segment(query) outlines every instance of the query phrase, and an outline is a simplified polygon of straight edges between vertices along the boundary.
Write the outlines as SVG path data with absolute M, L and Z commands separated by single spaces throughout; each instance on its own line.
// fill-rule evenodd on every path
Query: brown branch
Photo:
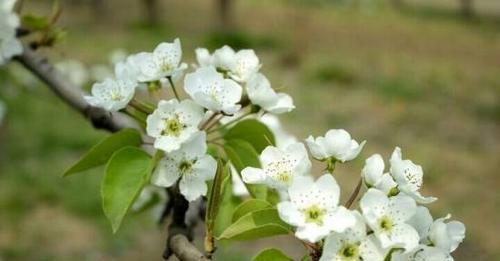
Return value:
M 132 127 L 133 125 L 127 119 L 125 116 L 119 113 L 111 113 L 104 110 L 103 109 L 90 106 L 83 98 L 83 94 L 78 86 L 75 86 L 68 81 L 57 72 L 55 68 L 51 65 L 45 57 L 39 55 L 29 47 L 25 45 L 23 53 L 15 58 L 19 62 L 47 85 L 49 89 L 55 93 L 58 97 L 74 109 L 80 112 L 85 117 L 90 120 L 93 126 L 98 129 L 103 129 L 114 132 L 126 127 Z
M 206 261 L 211 260 L 206 257 L 188 240 L 186 236 L 179 234 L 171 236 L 169 246 L 170 248 L 178 259 L 182 261 Z
M 358 183 L 348 200 L 345 204 L 345 207 L 349 209 L 357 197 L 360 191 L 362 183 L 362 179 L 361 177 Z

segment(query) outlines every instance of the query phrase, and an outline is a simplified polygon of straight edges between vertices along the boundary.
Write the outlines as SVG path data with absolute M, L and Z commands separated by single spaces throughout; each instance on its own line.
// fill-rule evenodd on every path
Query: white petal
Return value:
M 261 184 L 265 182 L 266 178 L 265 174 L 262 169 L 251 167 L 247 167 L 241 171 L 242 178 L 245 183 L 254 184 Z
M 202 180 L 194 178 L 191 178 L 184 176 L 181 180 L 179 184 L 180 191 L 183 196 L 189 201 L 193 201 L 202 196 L 206 195 L 207 191 L 207 187 L 206 183 Z
M 199 178 L 205 181 L 210 180 L 211 180 L 215 177 L 217 169 L 217 163 L 215 159 L 211 156 L 209 155 L 205 155 L 199 158 L 198 158 L 196 162 L 193 166 L 193 172 L 196 171 L 197 173 L 198 178 Z
M 213 61 L 213 59 L 209 52 L 206 48 L 197 48 L 196 50 L 195 48 L 196 59 L 199 65 L 202 66 L 208 66 L 212 65 Z
M 376 189 L 370 188 L 363 196 L 360 201 L 360 207 L 364 215 L 368 220 L 366 220 L 370 223 L 377 220 L 370 220 L 369 221 L 368 217 L 378 217 L 382 216 L 386 213 L 388 204 L 389 204 L 389 200 L 387 196 L 382 192 Z
M 373 233 L 363 240 L 360 246 L 360 256 L 364 259 L 362 260 L 373 261 L 382 261 L 384 260 L 386 255 L 387 255 L 388 250 L 383 248 L 378 240 Z
M 327 261 L 338 260 L 338 252 L 342 249 L 343 245 L 342 242 L 343 238 L 341 234 L 336 233 L 332 233 L 325 239 L 325 243 L 323 248 L 322 255 L 319 261 Z
M 463 240 L 465 236 L 465 227 L 462 222 L 454 221 L 447 223 L 443 222 L 447 219 L 449 219 L 450 215 L 446 216 L 448 217 L 437 219 L 431 226 L 429 234 L 429 238 L 434 245 L 446 251 L 450 252 L 454 251 Z
M 405 252 L 409 252 L 413 250 L 418 246 L 419 242 L 419 236 L 417 231 L 411 226 L 407 224 L 397 224 L 392 227 L 391 230 L 388 241 L 381 240 L 382 245 L 384 248 L 391 247 L 400 247 L 405 249 Z
M 340 156 L 346 152 L 350 148 L 351 144 L 351 138 L 350 134 L 346 131 L 342 129 L 331 129 L 333 130 L 329 130 L 325 135 L 325 137 L 327 144 L 327 153 L 331 156 L 336 156 L 334 157 Z
M 409 219 L 415 214 L 416 210 L 416 201 L 411 198 L 405 195 L 398 194 L 398 195 L 390 198 L 388 208 L 388 214 L 394 223 L 401 223 L 405 222 Z
M 328 228 L 316 225 L 316 223 L 307 223 L 307 225 L 305 226 L 298 227 L 295 234 L 297 238 L 305 240 L 311 243 L 315 243 L 327 236 L 330 232 Z
M 315 186 L 319 194 L 323 196 L 330 207 L 334 208 L 338 205 L 340 194 L 340 188 L 338 184 L 334 178 L 331 174 L 323 174 L 323 175 L 319 177 L 315 183 Z M 341 214 L 343 213 L 338 213 Z
M 175 184 L 180 176 L 178 169 L 177 162 L 171 158 L 166 157 L 160 160 L 153 174 L 151 179 L 151 183 L 157 186 L 165 187 L 169 187 Z
M 406 222 L 411 225 L 416 229 L 419 234 L 421 241 L 427 238 L 428 233 L 429 229 L 433 222 L 433 219 L 427 207 L 422 206 L 418 206 L 416 211 L 414 215 Z
M 387 195 L 389 195 L 392 189 L 397 187 L 397 183 L 394 180 L 390 174 L 386 173 L 384 174 L 383 174 L 381 178 L 377 184 L 375 184 L 375 188 L 376 188 L 382 191 Z
M 323 160 L 329 157 L 327 153 L 327 146 L 326 141 L 323 137 L 319 137 L 315 139 L 311 136 L 310 136 L 305 140 L 310 152 L 314 158 L 318 159 L 319 160 Z
M 339 233 L 343 232 L 347 229 L 354 226 L 356 223 L 356 217 L 352 214 L 353 213 L 345 208 L 345 207 L 341 206 L 336 208 L 333 212 L 327 214 L 325 218 L 325 226 L 329 228 L 332 231 L 339 232 Z
M 380 154 L 374 154 L 365 160 L 365 164 L 363 169 L 362 170 L 362 176 L 364 179 L 366 184 L 370 186 L 375 186 L 379 181 L 382 177 L 384 169 L 384 162 Z
M 293 203 L 288 201 L 284 201 L 277 204 L 278 213 L 281 219 L 287 223 L 294 226 L 301 226 L 305 224 L 305 218 L 302 212 L 301 213 Z

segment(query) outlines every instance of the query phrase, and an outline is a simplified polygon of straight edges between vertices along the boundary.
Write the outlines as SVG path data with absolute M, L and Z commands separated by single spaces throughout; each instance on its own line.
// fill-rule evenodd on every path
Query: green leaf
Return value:
M 229 159 L 234 166 L 241 178 L 241 171 L 246 167 L 260 167 L 260 162 L 259 157 L 257 153 L 250 143 L 243 140 L 235 139 L 233 140 L 228 140 L 224 146 L 224 150 Z M 250 193 L 254 198 L 265 199 L 267 194 L 267 188 L 263 185 L 253 185 L 244 183 L 246 187 Z
M 228 177 L 224 180 L 223 185 L 223 189 L 221 201 L 224 203 L 220 205 L 218 213 L 215 221 L 214 228 L 214 236 L 219 237 L 224 230 L 232 224 L 232 216 L 236 208 L 241 204 L 242 200 L 238 197 L 233 195 L 232 181 L 229 174 Z
M 207 232 L 211 237 L 213 234 L 213 229 L 214 225 L 219 209 L 223 192 L 223 184 L 225 180 L 229 177 L 229 169 L 228 171 L 229 166 L 223 164 L 221 160 L 218 160 L 217 172 L 213 181 L 208 199 L 206 215 L 205 220 Z
M 241 218 L 243 216 L 251 212 L 259 210 L 268 208 L 272 208 L 272 205 L 268 202 L 263 200 L 257 199 L 249 199 L 240 204 L 235 210 L 232 217 L 232 221 L 234 222 Z
M 29 14 L 22 16 L 22 24 L 26 27 L 33 30 L 44 30 L 48 28 L 49 28 L 50 24 L 49 18 L 30 14 Z
M 293 261 L 293 259 L 285 255 L 281 250 L 274 248 L 270 248 L 262 251 L 253 258 L 252 261 Z
M 110 222 L 114 233 L 117 231 L 123 219 L 130 207 L 145 185 L 148 181 L 151 172 L 154 166 L 153 162 L 149 154 L 135 147 L 125 147 L 113 154 L 107 165 L 101 187 L 101 193 L 103 209 L 105 214 Z
M 292 233 L 291 227 L 280 219 L 276 209 L 272 208 L 273 209 L 264 209 L 248 213 L 236 221 L 223 232 L 218 239 L 235 240 L 252 240 L 260 238 L 278 235 L 282 235 Z
M 115 151 L 127 146 L 137 146 L 142 143 L 142 139 L 140 134 L 137 130 L 133 129 L 124 129 L 111 135 L 102 140 L 91 148 L 79 161 L 68 169 L 62 176 L 66 176 L 97 167 L 106 163 Z
M 244 120 L 238 123 L 228 130 L 224 136 L 226 140 L 238 139 L 247 141 L 254 147 L 257 153 L 261 153 L 267 146 L 271 145 L 275 145 L 275 138 L 273 134 L 267 126 L 257 120 L 253 119 L 247 119 L 249 120 Z

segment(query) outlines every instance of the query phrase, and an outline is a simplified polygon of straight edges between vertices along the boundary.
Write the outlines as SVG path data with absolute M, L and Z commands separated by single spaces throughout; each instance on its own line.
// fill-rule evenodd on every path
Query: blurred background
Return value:
M 281 118 L 285 127 L 301 140 L 310 135 L 323 135 L 329 128 L 345 128 L 357 139 L 369 141 L 361 154 L 353 163 L 338 166 L 336 177 L 347 195 L 355 185 L 365 158 L 378 151 L 387 159 L 395 146 L 402 146 L 404 156 L 423 166 L 425 175 L 423 193 L 440 199 L 430 207 L 435 217 L 450 214 L 467 225 L 467 238 L 455 254 L 456 260 L 500 260 L 500 197 L 498 193 L 500 161 L 500 0 L 490 0 L 246 0 L 62 0 L 63 12 L 59 23 L 66 31 L 63 40 L 46 53 L 71 80 L 85 88 L 108 72 L 112 62 L 124 54 L 152 50 L 160 41 L 170 41 L 177 37 L 182 40 L 185 62 L 194 63 L 194 47 L 207 47 L 212 50 L 226 44 L 236 48 L 254 48 L 263 65 L 261 71 L 269 77 L 275 88 L 289 93 L 294 97 L 297 109 Z M 118 233 L 114 236 L 101 210 L 99 188 L 102 169 L 62 179 L 62 171 L 107 133 L 94 130 L 88 122 L 58 99 L 15 63 L 0 71 L 0 260 L 159 260 L 164 246 L 164 228 L 157 225 L 149 211 L 128 218 Z M 218 254 L 221 260 L 247 260 L 262 247 L 277 246 L 295 253 L 302 250 L 300 245 L 282 238 L 222 246 Z M 50 14 L 52 1 L 24 0 L 23 13 Z

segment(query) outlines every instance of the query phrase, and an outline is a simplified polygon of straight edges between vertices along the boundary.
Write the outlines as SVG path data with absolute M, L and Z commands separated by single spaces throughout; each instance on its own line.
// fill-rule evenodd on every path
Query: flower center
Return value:
M 316 205 L 312 205 L 312 206 L 304 210 L 303 211 L 306 217 L 306 222 L 311 223 L 315 223 L 319 225 L 321 225 L 323 221 L 323 218 L 326 213 L 326 211 L 318 206 Z
M 339 252 L 340 255 L 350 260 L 352 259 L 353 260 L 357 259 L 359 256 L 359 249 L 357 245 L 351 244 L 347 244 L 349 245 L 345 245 Z
M 176 118 L 170 118 L 166 120 L 165 121 L 165 128 L 162 133 L 162 135 L 178 137 L 185 126 L 175 117 Z
M 278 172 L 277 179 L 280 181 L 284 183 L 289 183 L 291 179 L 291 173 L 288 171 L 284 171 L 279 173 Z
M 392 228 L 393 224 L 392 220 L 389 217 L 385 216 L 381 218 L 379 222 L 379 226 L 381 230 L 388 231 Z
M 112 92 L 110 97 L 112 101 L 119 101 L 123 99 L 123 96 L 118 92 Z
M 181 174 L 183 175 L 191 171 L 192 167 L 192 162 L 191 162 L 187 160 L 182 160 L 184 161 L 181 161 L 178 167 Z

